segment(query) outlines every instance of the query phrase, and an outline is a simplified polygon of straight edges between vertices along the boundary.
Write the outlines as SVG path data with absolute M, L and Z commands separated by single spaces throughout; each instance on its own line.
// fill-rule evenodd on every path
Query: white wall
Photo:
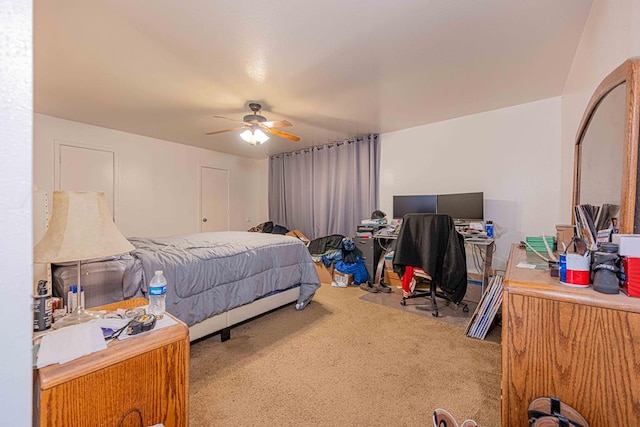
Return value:
M 510 243 L 517 241 L 528 234 L 553 233 L 554 224 L 571 222 L 573 156 L 576 132 L 584 110 L 594 89 L 607 74 L 629 57 L 640 55 L 640 3 L 636 0 L 594 0 L 559 103 L 556 98 L 382 135 L 381 192 L 381 209 L 388 213 L 392 211 L 392 194 L 429 194 L 441 192 L 485 191 L 485 217 L 496 221 L 499 237 L 494 267 L 501 268 Z M 437 157 L 456 157 L 462 171 L 450 170 L 448 162 L 438 162 Z M 479 164 L 488 162 L 501 165 L 501 170 L 486 170 Z M 547 162 L 544 171 L 538 173 L 535 169 L 544 158 Z M 411 154 L 402 159 L 401 151 Z
M 201 165 L 229 170 L 230 216 L 230 229 L 235 230 L 245 230 L 268 219 L 267 200 L 267 160 L 255 160 L 171 142 L 36 114 L 34 132 L 34 182 L 41 190 L 54 190 L 54 148 L 55 140 L 109 149 L 116 152 L 117 165 L 115 210 L 117 226 L 125 236 L 142 236 L 146 237 L 174 235 L 200 231 L 199 188 Z
M 3 302 L 0 312 L 0 340 L 2 347 L 0 358 L 0 424 L 19 427 L 31 425 L 31 390 L 32 386 L 31 349 L 33 314 L 31 310 L 32 254 L 31 234 L 32 230 L 32 149 L 31 145 L 33 112 L 32 51 L 32 3 L 19 0 L 4 0 L 0 11 L 0 26 L 2 33 L 0 40 L 0 133 L 0 195 L 0 292 Z
M 485 219 L 494 221 L 497 238 L 493 266 L 504 270 L 511 244 L 522 240 L 526 235 L 555 234 L 555 226 L 561 220 L 560 185 L 560 119 L 561 99 L 557 97 L 526 104 L 459 118 L 381 135 L 381 159 L 380 208 L 391 217 L 393 195 L 407 195 L 457 193 L 483 191 L 485 199 Z
M 570 220 L 570 208 L 572 201 L 574 149 L 576 135 L 578 126 L 588 102 L 597 85 L 615 68 L 630 57 L 640 55 L 640 0 L 594 0 L 563 91 L 562 102 L 562 187 L 561 198 L 565 207 L 562 212 L 567 216 L 562 220 L 566 222 Z

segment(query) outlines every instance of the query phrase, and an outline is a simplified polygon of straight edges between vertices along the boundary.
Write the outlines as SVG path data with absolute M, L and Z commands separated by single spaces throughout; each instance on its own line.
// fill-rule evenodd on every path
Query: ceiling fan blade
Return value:
M 296 142 L 300 141 L 300 137 L 297 136 L 277 129 L 270 128 L 266 126 L 261 126 L 265 132 Z
M 262 122 L 262 124 L 270 128 L 279 127 L 289 127 L 293 126 L 289 121 L 285 120 L 280 120 L 282 121 L 272 121 Z
M 237 123 L 245 123 L 245 122 L 241 120 L 233 119 L 221 116 L 214 115 L 213 117 L 216 118 L 223 119 L 229 121 L 231 121 Z
M 248 128 L 248 126 L 241 126 L 239 127 L 231 128 L 222 130 L 209 132 L 205 133 L 205 135 L 212 135 L 226 132 L 240 130 Z

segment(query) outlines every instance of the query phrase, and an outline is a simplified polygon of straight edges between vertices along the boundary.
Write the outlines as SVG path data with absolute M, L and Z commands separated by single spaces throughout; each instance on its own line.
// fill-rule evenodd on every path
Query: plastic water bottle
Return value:
M 485 229 L 487 236 L 487 237 L 492 238 L 494 237 L 494 226 L 492 221 L 486 221 Z
M 155 275 L 150 282 L 149 289 L 149 313 L 155 315 L 159 319 L 163 317 L 165 310 L 166 287 L 167 283 L 166 279 L 163 275 L 163 271 L 155 271 Z

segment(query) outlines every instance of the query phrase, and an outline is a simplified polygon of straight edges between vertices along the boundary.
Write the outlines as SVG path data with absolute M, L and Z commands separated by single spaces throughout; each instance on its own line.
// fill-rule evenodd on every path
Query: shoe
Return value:
M 458 424 L 453 417 L 449 412 L 443 409 L 436 409 L 433 414 L 433 419 L 434 427 L 478 427 L 477 423 L 472 420 L 465 420 L 462 424 L 458 425 Z
M 381 291 L 377 288 L 370 285 L 369 283 L 365 282 L 359 285 L 360 288 L 368 292 L 375 293 L 377 293 Z
M 529 425 L 538 427 L 568 425 L 575 427 L 589 427 L 587 420 L 574 408 L 554 397 L 540 397 L 531 401 L 528 408 Z
M 529 424 L 533 427 L 553 427 L 572 426 L 567 419 L 563 425 L 561 419 L 555 416 L 543 416 L 533 420 L 533 424 Z
M 376 288 L 380 291 L 379 292 L 387 293 L 391 293 L 392 291 L 391 287 L 390 287 L 383 283 L 379 283 L 375 288 Z

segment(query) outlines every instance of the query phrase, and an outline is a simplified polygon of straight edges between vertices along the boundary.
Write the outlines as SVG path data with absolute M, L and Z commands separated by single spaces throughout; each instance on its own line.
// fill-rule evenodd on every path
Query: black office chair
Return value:
M 401 302 L 404 307 L 408 299 L 423 297 L 431 297 L 433 316 L 438 317 L 437 297 L 461 306 L 464 312 L 469 312 L 468 305 L 462 301 L 467 289 L 467 279 L 466 256 L 463 236 L 456 231 L 453 220 L 449 215 L 439 214 L 408 214 L 404 216 L 397 241 L 393 262 L 394 270 L 400 277 L 404 276 L 406 267 L 416 267 L 422 269 L 430 279 L 430 285 L 428 290 L 415 290 L 409 295 L 404 295 Z M 407 283 L 410 278 L 403 278 L 403 283 Z

